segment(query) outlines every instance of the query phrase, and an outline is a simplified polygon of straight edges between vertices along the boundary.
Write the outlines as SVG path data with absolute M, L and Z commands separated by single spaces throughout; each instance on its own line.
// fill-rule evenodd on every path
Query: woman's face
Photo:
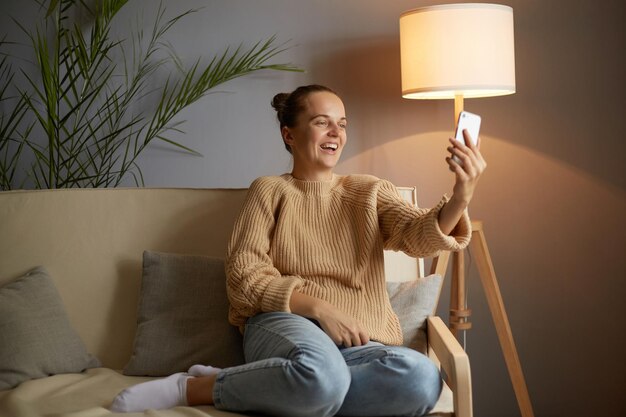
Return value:
M 308 95 L 304 101 L 304 110 L 300 113 L 296 126 L 291 128 L 283 127 L 282 131 L 283 139 L 291 148 L 294 160 L 293 176 L 299 179 L 317 181 L 330 179 L 334 168 L 340 157 L 343 148 L 347 142 L 346 129 L 347 122 L 344 105 L 339 97 L 329 92 L 316 92 Z

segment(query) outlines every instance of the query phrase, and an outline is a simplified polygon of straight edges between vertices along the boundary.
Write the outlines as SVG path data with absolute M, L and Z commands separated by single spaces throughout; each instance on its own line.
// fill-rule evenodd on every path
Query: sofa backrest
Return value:
M 0 285 L 13 280 L 36 266 L 44 266 L 50 274 L 62 298 L 70 320 L 90 352 L 99 358 L 106 367 L 122 369 L 131 356 L 136 327 L 143 250 L 185 254 L 193 254 L 224 258 L 233 225 L 247 193 L 247 189 L 125 188 L 112 189 L 83 189 L 20 191 L 0 192 Z M 414 279 L 418 276 L 418 261 L 403 254 L 385 251 L 385 271 L 387 279 L 399 281 Z M 398 189 L 408 201 L 415 201 L 415 188 Z
M 246 189 L 187 189 L 134 188 L 130 189 L 85 189 L 0 192 L 0 285 L 12 280 L 36 266 L 42 265 L 48 270 L 59 291 L 72 324 L 79 334 L 90 352 L 97 356 L 107 368 L 122 369 L 130 357 L 136 326 L 136 316 L 141 277 L 142 255 L 144 250 L 224 257 L 233 224 L 247 193 Z

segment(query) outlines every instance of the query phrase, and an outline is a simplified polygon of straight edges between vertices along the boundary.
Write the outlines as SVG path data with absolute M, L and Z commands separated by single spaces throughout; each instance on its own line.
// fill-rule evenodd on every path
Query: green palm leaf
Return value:
M 111 39 L 111 22 L 129 0 L 102 0 L 91 2 L 80 0 L 36 0 L 45 12 L 43 22 L 31 33 L 19 22 L 15 22 L 26 36 L 34 53 L 37 74 L 21 69 L 15 74 L 3 48 L 10 44 L 3 39 L 0 43 L 0 101 L 10 103 L 0 116 L 0 190 L 12 189 L 27 182 L 34 188 L 89 187 L 118 186 L 127 178 L 139 186 L 144 180 L 138 161 L 140 154 L 155 140 L 191 155 L 202 156 L 198 152 L 172 138 L 174 134 L 184 133 L 181 128 L 185 121 L 178 118 L 179 114 L 222 83 L 261 70 L 302 71 L 291 65 L 270 62 L 289 47 L 286 43 L 278 44 L 275 36 L 248 47 L 227 48 L 204 64 L 198 59 L 187 69 L 164 36 L 183 19 L 198 10 L 189 10 L 166 20 L 164 7 L 160 4 L 150 34 L 140 29 L 133 32 L 129 39 Z M 85 31 L 85 22 L 71 23 L 78 7 L 91 17 L 91 30 Z M 168 67 L 174 68 L 162 86 L 155 88 L 149 82 Z M 9 94 L 18 74 L 25 86 L 14 94 Z M 35 161 L 27 167 L 20 161 L 29 153 Z M 139 105 L 149 101 L 156 103 L 152 109 Z M 24 170 L 18 180 L 19 169 Z

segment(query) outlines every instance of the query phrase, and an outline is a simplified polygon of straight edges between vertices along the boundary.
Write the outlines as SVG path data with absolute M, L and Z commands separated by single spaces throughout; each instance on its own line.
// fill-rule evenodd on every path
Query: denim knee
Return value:
M 299 387 L 289 394 L 288 402 L 293 406 L 289 415 L 295 417 L 322 417 L 335 415 L 339 410 L 349 389 L 351 380 L 350 372 L 345 362 L 333 360 L 335 358 L 330 358 L 322 363 L 318 363 L 313 366 L 297 361 L 293 365 L 293 371 L 297 374 L 294 379 L 298 381 Z
M 442 389 L 443 384 L 439 370 L 429 358 L 408 348 L 405 355 L 393 356 L 389 358 L 390 361 L 395 362 L 394 366 L 399 366 L 407 370 L 403 375 L 405 381 L 399 381 L 398 389 L 406 391 L 400 394 L 406 401 L 407 408 L 405 416 L 420 416 L 425 414 L 433 408 L 439 399 Z
M 275 312 L 259 314 L 248 321 L 244 338 L 244 349 L 248 363 L 238 369 L 252 372 L 240 373 L 238 380 L 229 377 L 229 403 L 233 408 L 235 403 L 243 405 L 242 411 L 253 410 L 276 416 L 291 417 L 322 417 L 334 415 L 340 408 L 350 387 L 351 376 L 350 371 L 339 349 L 321 329 L 309 320 L 290 313 Z M 257 391 L 263 393 L 263 398 L 259 398 L 244 387 L 253 381 L 261 385 Z

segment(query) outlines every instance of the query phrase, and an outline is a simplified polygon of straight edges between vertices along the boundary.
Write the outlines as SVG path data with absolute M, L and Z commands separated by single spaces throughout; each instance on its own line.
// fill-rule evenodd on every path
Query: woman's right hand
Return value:
M 290 308 L 293 313 L 309 318 L 317 320 L 324 332 L 339 346 L 349 347 L 366 345 L 369 341 L 369 334 L 359 321 L 348 315 L 331 304 L 323 300 L 294 291 L 290 299 Z
M 321 327 L 337 345 L 347 347 L 366 345 L 369 341 L 369 334 L 363 327 L 360 322 L 328 303 L 329 309 L 321 309 L 323 311 L 317 319 Z

